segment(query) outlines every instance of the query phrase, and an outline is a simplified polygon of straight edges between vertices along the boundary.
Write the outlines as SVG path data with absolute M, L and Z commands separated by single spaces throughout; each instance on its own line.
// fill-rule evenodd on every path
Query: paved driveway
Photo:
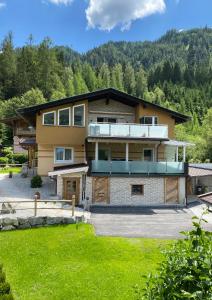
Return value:
M 192 218 L 195 214 L 189 209 L 148 209 L 144 212 L 139 214 L 132 213 L 134 214 L 108 214 L 92 213 L 90 222 L 94 225 L 95 229 L 97 235 L 111 236 L 134 237 L 163 238 L 164 239 L 173 239 L 182 237 L 182 235 L 178 233 L 181 231 L 186 231 L 192 229 Z M 206 229 L 212 231 L 212 224 L 203 225 Z

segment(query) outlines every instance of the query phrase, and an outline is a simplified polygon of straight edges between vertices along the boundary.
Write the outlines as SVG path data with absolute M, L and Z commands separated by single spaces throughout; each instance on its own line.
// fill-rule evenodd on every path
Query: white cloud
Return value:
M 58 5 L 62 4 L 67 5 L 71 4 L 73 1 L 74 0 L 47 0 L 50 2 L 54 4 Z
M 0 2 L 0 9 L 5 7 L 6 5 L 6 3 L 4 2 Z
M 126 30 L 130 28 L 132 21 L 143 18 L 152 14 L 157 13 L 162 13 L 166 10 L 165 0 L 89 0 L 89 5 L 86 11 L 86 15 L 88 23 L 88 28 L 94 28 L 96 27 L 100 29 L 109 31 L 118 25 L 120 25 L 122 30 Z

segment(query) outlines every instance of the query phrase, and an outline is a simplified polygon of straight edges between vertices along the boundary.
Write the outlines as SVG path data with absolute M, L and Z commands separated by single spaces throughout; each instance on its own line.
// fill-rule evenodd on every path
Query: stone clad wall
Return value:
M 132 177 L 109 177 L 110 202 L 109 206 L 110 205 L 117 205 L 143 206 L 149 206 L 166 205 L 165 200 L 165 185 L 164 183 L 165 177 L 136 177 L 138 178 Z M 185 196 L 186 198 L 185 189 L 185 178 L 182 176 L 179 180 L 179 205 L 185 205 Z M 131 184 L 144 184 L 144 195 L 131 195 Z M 93 204 L 92 188 L 92 177 L 87 177 L 86 186 L 86 196 L 89 197 L 89 203 Z M 106 202 L 101 204 L 106 205 Z
M 42 217 L 38 216 L 40 217 L 17 218 L 8 218 L 10 217 L 0 219 L 0 231 L 6 231 L 20 229 L 27 229 L 37 227 L 43 227 L 53 225 L 71 224 L 75 223 L 75 218 L 69 217 Z

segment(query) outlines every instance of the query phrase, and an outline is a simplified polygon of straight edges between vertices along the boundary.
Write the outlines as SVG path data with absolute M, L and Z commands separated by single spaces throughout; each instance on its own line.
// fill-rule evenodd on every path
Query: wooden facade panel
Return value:
M 179 202 L 179 178 L 177 177 L 169 177 L 165 178 L 165 202 L 168 204 L 178 204 Z
M 93 177 L 92 185 L 93 193 L 93 203 L 110 203 L 110 199 L 109 182 L 109 178 L 107 177 Z

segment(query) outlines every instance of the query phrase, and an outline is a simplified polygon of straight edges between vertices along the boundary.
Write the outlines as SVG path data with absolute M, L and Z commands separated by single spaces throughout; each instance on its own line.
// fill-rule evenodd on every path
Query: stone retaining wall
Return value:
M 76 218 L 68 217 L 44 217 L 38 216 L 40 217 L 17 218 L 4 218 L 0 219 L 0 231 L 6 231 L 20 229 L 27 229 L 37 227 L 43 227 L 47 226 L 56 225 L 73 224 L 77 222 L 82 222 L 84 221 L 82 217 L 74 217 Z

